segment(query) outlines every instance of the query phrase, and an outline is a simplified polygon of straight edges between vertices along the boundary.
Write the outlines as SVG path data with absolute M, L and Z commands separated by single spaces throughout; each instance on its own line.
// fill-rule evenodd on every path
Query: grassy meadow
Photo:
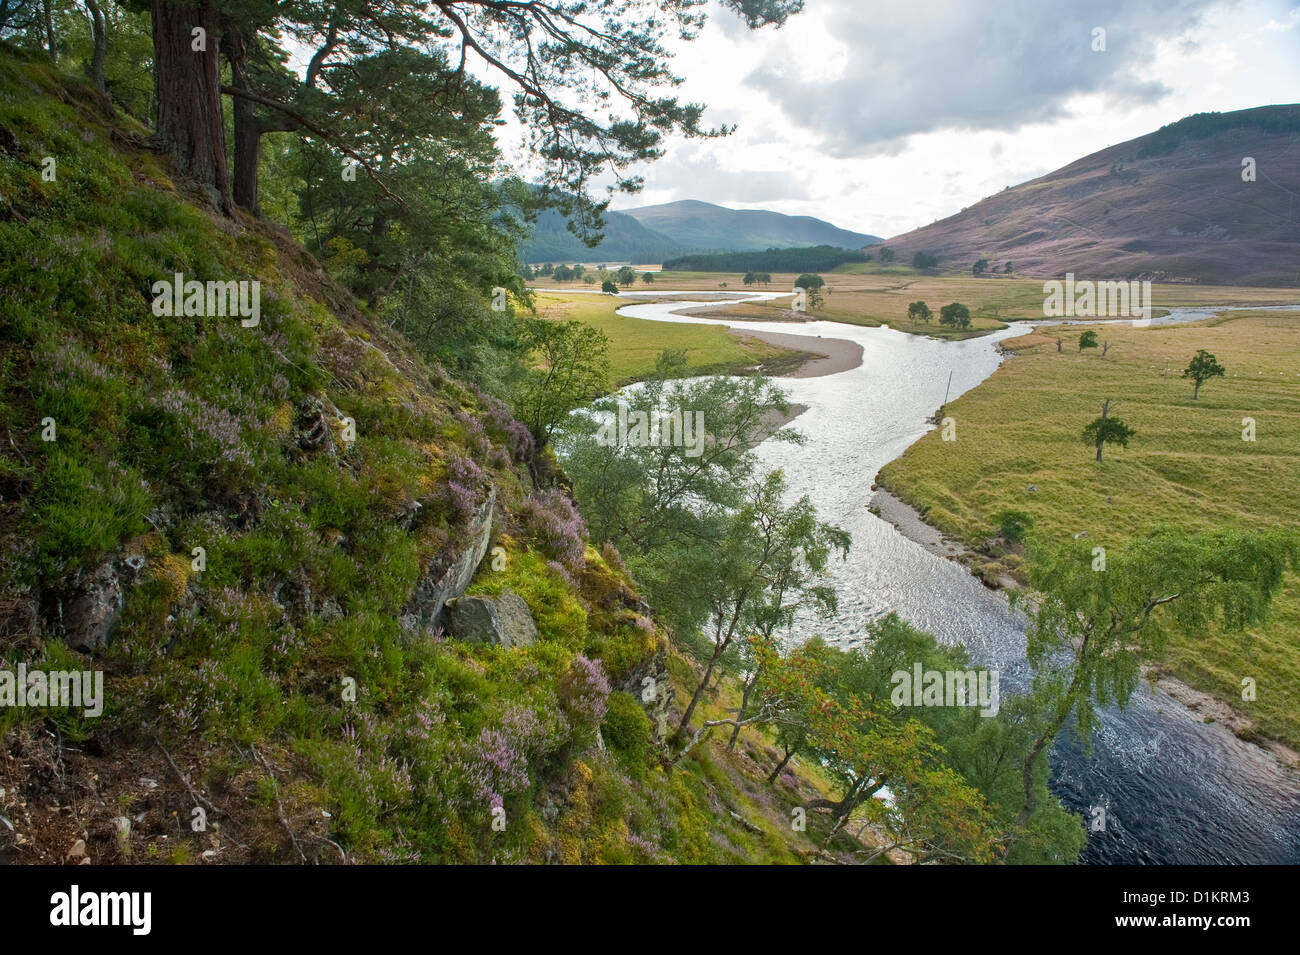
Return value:
M 962 276 L 929 274 L 907 266 L 872 263 L 850 263 L 822 275 L 826 282 L 823 304 L 809 310 L 804 317 L 868 326 L 887 324 L 900 331 L 954 339 L 967 338 L 1005 327 L 1007 320 L 1043 318 L 1043 279 L 1004 275 Z M 1223 304 L 1258 305 L 1286 304 L 1295 300 L 1295 290 L 1157 283 L 1152 289 L 1155 315 L 1165 314 L 1164 307 Z M 771 285 L 744 286 L 742 274 L 717 272 L 657 272 L 653 286 L 637 279 L 637 290 L 657 288 L 721 292 L 780 291 L 793 288 L 795 273 L 773 273 Z M 748 320 L 788 320 L 801 318 L 790 311 L 788 298 L 767 302 L 743 303 L 717 308 L 717 316 Z M 963 331 L 942 326 L 937 319 L 940 307 L 956 301 L 971 307 L 972 327 Z M 912 323 L 907 318 L 908 305 L 913 301 L 924 300 L 936 315 L 927 323 Z M 591 288 L 580 281 L 557 283 L 546 277 L 537 283 L 558 288 Z
M 544 318 L 582 321 L 604 332 L 610 339 L 610 384 L 619 386 L 644 378 L 654 370 L 657 359 L 665 348 L 685 351 L 690 374 L 704 374 L 747 371 L 761 364 L 770 373 L 776 374 L 787 367 L 796 366 L 808 357 L 807 353 L 773 346 L 755 337 L 732 333 L 722 326 L 677 324 L 623 317 L 615 314 L 617 309 L 637 300 L 612 296 L 539 292 L 535 296 L 538 314 Z
M 1077 350 L 1080 326 L 1060 329 L 1065 344 L 1058 354 L 1055 329 L 1050 328 L 1003 343 L 1013 354 L 985 383 L 948 405 L 946 412 L 957 421 L 957 441 L 945 443 L 932 431 L 881 471 L 881 483 L 926 513 L 927 521 L 973 544 L 994 536 L 992 515 L 1008 507 L 1031 513 L 1039 531 L 1058 536 L 1083 533 L 1098 546 L 1117 547 L 1163 522 L 1194 528 L 1295 526 L 1300 514 L 1300 318 L 1293 314 L 1242 311 L 1193 325 L 1134 327 L 1126 321 L 1093 325 L 1110 350 Z M 1292 577 L 1275 604 L 1272 619 L 1244 642 L 1240 634 L 1182 635 L 1172 641 L 1162 668 L 1193 686 L 1211 692 L 1254 719 L 1258 732 L 1294 746 L 1300 743 L 1300 580 Z M 1138 432 L 1127 449 L 1108 447 L 1100 465 L 1080 435 L 1109 396 L 1112 413 Z M 1181 371 L 1200 347 L 1213 353 L 1228 373 L 1203 385 L 1198 401 Z M 1258 681 L 1257 701 L 1241 702 L 1241 680 L 1248 675 Z M 1243 441 L 1243 418 L 1255 419 L 1256 441 Z M 1243 298 L 1265 290 L 1231 289 L 1231 297 Z

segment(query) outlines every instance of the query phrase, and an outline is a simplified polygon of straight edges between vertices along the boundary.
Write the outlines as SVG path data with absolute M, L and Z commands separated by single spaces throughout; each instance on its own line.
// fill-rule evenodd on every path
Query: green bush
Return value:
M 602 728 L 602 734 L 606 743 L 618 756 L 629 773 L 638 779 L 644 774 L 653 738 L 653 726 L 648 716 L 634 697 L 626 692 L 614 691 L 609 696 L 607 713 Z
M 1022 511 L 1011 509 L 1006 509 L 993 516 L 1001 538 L 1012 544 L 1017 544 L 1023 542 L 1024 536 L 1035 522 L 1032 516 Z

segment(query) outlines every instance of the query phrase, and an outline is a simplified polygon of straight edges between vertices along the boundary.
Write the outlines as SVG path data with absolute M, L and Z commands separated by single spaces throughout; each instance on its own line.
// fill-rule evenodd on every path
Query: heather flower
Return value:
M 242 468 L 252 468 L 252 457 L 242 441 L 242 428 L 239 419 L 224 409 L 211 404 L 177 387 L 169 390 L 154 401 L 155 406 L 174 417 L 181 424 L 187 450 L 194 453 L 202 453 L 213 450 L 217 461 Z
M 482 415 L 489 429 L 500 433 L 504 439 L 508 451 L 515 461 L 523 462 L 533 455 L 535 444 L 534 439 L 529 429 L 514 417 L 505 403 L 479 391 L 477 395 Z
M 52 373 L 48 379 L 50 386 L 55 390 L 63 390 L 69 381 L 81 379 L 102 383 L 108 380 L 108 371 L 78 345 L 67 342 L 61 342 L 49 357 Z
M 594 734 L 606 715 L 611 686 L 602 664 L 597 660 L 592 660 L 579 654 L 574 659 L 570 668 L 560 682 L 559 691 L 561 706 L 569 717 L 578 735 Z
M 456 518 L 461 522 L 468 521 L 477 505 L 480 491 L 485 479 L 483 471 L 472 459 L 460 455 L 451 460 L 447 467 L 447 502 Z
M 524 535 L 531 539 L 542 552 L 575 573 L 581 571 L 585 564 L 585 537 L 588 529 L 570 499 L 558 490 L 548 489 L 529 498 L 519 510 L 519 519 L 523 526 Z

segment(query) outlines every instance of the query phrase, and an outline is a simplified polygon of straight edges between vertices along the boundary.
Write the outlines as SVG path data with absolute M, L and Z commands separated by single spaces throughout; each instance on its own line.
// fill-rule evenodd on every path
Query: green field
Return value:
M 1043 318 L 1043 279 L 1001 275 L 971 276 L 933 275 L 902 265 L 871 263 L 850 263 L 823 275 L 826 285 L 823 303 L 800 316 L 790 312 L 788 299 L 719 307 L 716 315 L 739 320 L 778 320 L 821 319 L 867 326 L 886 324 L 901 331 L 946 338 L 967 338 L 1005 327 L 1006 320 Z M 1228 304 L 1255 305 L 1287 304 L 1296 300 L 1297 290 L 1172 284 L 1157 284 L 1151 288 L 1155 314 L 1166 314 L 1162 309 L 1175 306 Z M 651 286 L 638 279 L 636 289 L 656 288 L 730 292 L 789 290 L 796 277 L 793 273 L 773 273 L 771 285 L 744 286 L 741 274 L 713 272 L 708 273 L 660 272 Z M 965 331 L 940 326 L 937 315 L 939 308 L 952 302 L 967 304 L 972 312 L 972 327 Z M 929 323 L 912 323 L 907 320 L 908 304 L 917 300 L 925 301 L 936 315 Z M 591 288 L 576 280 L 556 287 Z M 539 284 L 548 284 L 550 279 L 538 279 Z
M 535 297 L 538 314 L 545 318 L 578 320 L 593 326 L 610 337 L 610 384 L 617 386 L 645 378 L 654 370 L 657 359 L 664 349 L 677 349 L 686 352 L 689 373 L 697 375 L 716 373 L 741 373 L 760 365 L 772 375 L 802 363 L 808 354 L 776 347 L 751 336 L 733 334 L 722 326 L 677 324 L 622 317 L 615 314 L 617 309 L 636 300 L 611 296 L 538 292 Z
M 973 545 L 994 536 L 992 515 L 1009 507 L 1031 513 L 1038 530 L 1054 536 L 1086 534 L 1097 546 L 1118 547 L 1163 521 L 1197 529 L 1297 526 L 1300 509 L 1300 318 L 1294 313 L 1235 312 L 1198 325 L 1136 327 L 1118 322 L 1095 326 L 1110 352 L 1078 351 L 1079 326 L 1062 330 L 1065 351 L 1058 353 L 1053 329 L 1003 343 L 1014 354 L 984 383 L 946 407 L 957 423 L 957 441 L 945 442 L 933 431 L 882 470 L 879 482 L 925 512 L 928 521 Z M 1244 644 L 1240 635 L 1184 633 L 1172 641 L 1163 669 L 1197 688 L 1213 693 L 1253 719 L 1262 735 L 1300 745 L 1300 580 L 1292 577 L 1276 602 L 1272 619 Z M 1099 465 L 1080 434 L 1109 396 L 1113 413 L 1138 432 L 1128 448 L 1109 449 Z M 1214 353 L 1228 374 L 1205 384 L 1197 401 L 1181 372 L 1199 347 Z M 1249 675 L 1258 681 L 1257 701 L 1241 702 L 1241 680 Z M 1255 419 L 1256 441 L 1243 440 L 1243 418 Z M 1261 291 L 1233 289 L 1235 297 Z

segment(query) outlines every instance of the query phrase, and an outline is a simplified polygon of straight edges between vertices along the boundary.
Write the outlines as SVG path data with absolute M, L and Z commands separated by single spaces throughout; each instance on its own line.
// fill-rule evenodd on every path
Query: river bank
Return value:
M 863 346 L 859 343 L 843 339 L 817 337 L 812 341 L 809 336 L 760 331 L 729 329 L 730 333 L 740 339 L 756 338 L 772 346 L 790 353 L 800 353 L 797 365 L 793 363 L 783 372 L 767 371 L 775 377 L 810 378 L 839 374 L 860 367 L 863 359 Z
M 939 528 L 928 522 L 919 510 L 886 488 L 876 485 L 869 508 L 872 513 L 891 524 L 900 534 L 934 554 L 962 565 L 991 589 L 1006 590 L 1021 588 L 1021 582 L 1003 573 L 993 583 L 975 570 L 980 562 L 989 560 L 989 556 L 968 542 L 945 534 Z M 1205 722 L 1222 724 L 1238 738 L 1268 751 L 1290 770 L 1300 771 L 1300 752 L 1283 741 L 1266 736 L 1260 732 L 1254 720 L 1221 698 L 1192 686 L 1155 664 L 1145 664 L 1141 670 L 1150 684 L 1203 718 Z
M 935 548 L 944 538 L 931 527 L 926 547 L 871 513 L 871 476 L 930 443 L 926 468 L 911 468 L 904 489 L 913 500 L 934 505 L 929 518 L 953 534 L 979 543 L 991 534 L 987 515 L 1005 506 L 1028 510 L 1043 531 L 1074 534 L 1086 528 L 1094 539 L 1121 539 L 1123 514 L 1145 515 L 1183 499 L 1149 493 L 1160 474 L 1113 482 L 1159 435 L 1145 409 L 1136 424 L 1143 435 L 1133 448 L 1108 456 L 1104 470 L 1078 462 L 1078 420 L 1087 403 L 1073 396 L 1054 414 L 1030 388 L 1011 388 L 1009 410 L 991 412 L 980 408 L 990 375 L 1039 359 L 1007 358 L 997 346 L 1027 329 L 1008 328 L 960 341 L 941 341 L 899 329 L 814 321 L 783 323 L 740 321 L 684 294 L 675 302 L 625 305 L 619 313 L 665 324 L 713 324 L 797 336 L 805 348 L 825 351 L 826 339 L 845 339 L 863 345 L 862 363 L 842 373 L 782 380 L 791 401 L 809 407 L 796 425 L 807 439 L 802 445 L 766 441 L 757 448 L 763 468 L 784 471 L 794 497 L 806 495 L 825 516 L 850 533 L 854 547 L 833 569 L 840 597 L 838 614 L 797 620 L 791 639 L 821 638 L 844 649 L 864 646 L 875 622 L 891 612 L 945 642 L 964 646 L 977 665 L 998 669 L 1011 689 L 1029 680 L 1023 616 L 1009 610 L 1004 594 Z M 1052 756 L 1052 790 L 1070 810 L 1085 818 L 1100 801 L 1115 824 L 1089 836 L 1084 863 L 1300 863 L 1300 778 L 1274 755 L 1144 682 L 1125 710 L 1103 706 L 1089 752 L 1072 736 L 1058 741 Z M 1107 327 L 1108 358 L 1050 351 L 1051 373 L 1041 391 L 1053 393 L 1065 368 L 1076 363 L 1094 387 L 1130 358 L 1164 387 L 1185 385 L 1162 373 L 1174 362 L 1148 359 L 1124 340 L 1146 333 L 1156 345 L 1177 333 L 1160 323 L 1149 330 Z M 1252 513 L 1272 513 L 1256 492 L 1275 489 L 1277 481 L 1242 482 L 1237 477 L 1210 502 L 1236 501 Z M 1283 376 L 1250 362 L 1240 377 L 1276 406 Z M 928 420 L 941 404 L 958 420 L 958 443 L 925 438 Z M 1211 409 L 1226 382 L 1177 408 L 1185 435 L 1187 416 Z M 1256 668 L 1267 703 L 1287 699 L 1288 685 L 1270 683 L 1270 658 L 1265 656 Z M 1269 442 L 1245 448 L 1260 453 L 1277 453 L 1289 434 L 1269 418 Z M 1044 471 L 1034 459 L 1050 460 L 1059 436 L 1061 463 Z M 1255 643 L 1256 651 L 1271 650 L 1276 627 Z M 1016 422 L 1014 441 L 998 442 L 1007 420 Z M 1127 412 L 1142 389 L 1129 386 L 1114 392 L 1131 396 Z M 989 508 L 989 494 L 1005 494 L 1008 502 Z M 1232 449 L 1241 450 L 1239 429 L 1232 430 Z M 1101 481 L 1097 493 L 1079 474 Z M 926 523 L 913 516 L 915 534 Z M 1009 455 L 988 464 L 987 455 Z M 1002 555 L 1008 566 L 1020 555 Z

